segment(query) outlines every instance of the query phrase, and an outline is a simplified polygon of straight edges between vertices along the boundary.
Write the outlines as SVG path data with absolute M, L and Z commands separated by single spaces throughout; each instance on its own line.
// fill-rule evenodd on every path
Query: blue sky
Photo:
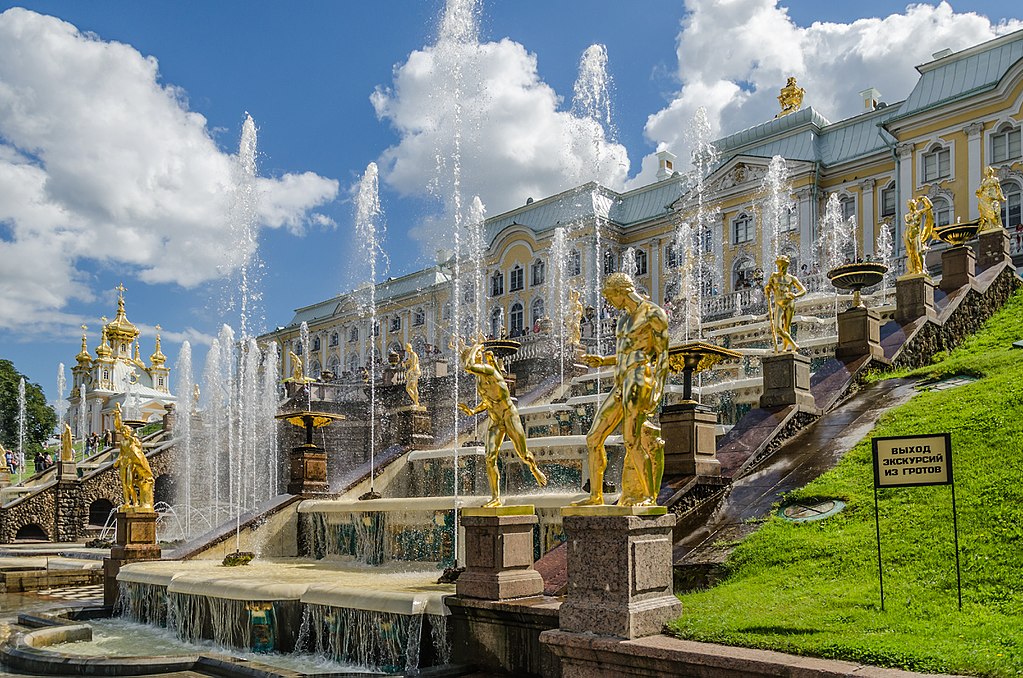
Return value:
M 450 129 L 442 119 L 433 139 L 419 128 L 432 77 L 409 65 L 410 55 L 444 63 L 436 44 L 444 2 L 409 1 L 372 3 L 166 2 L 0 2 L 0 12 L 14 6 L 58 18 L 81 32 L 23 13 L 0 14 L 0 164 L 0 357 L 11 359 L 53 398 L 58 361 L 72 366 L 82 321 L 89 325 L 89 347 L 98 344 L 99 315 L 114 315 L 117 283 L 124 281 L 130 319 L 144 328 L 143 355 L 152 351 L 152 325 L 164 327 L 164 350 L 174 363 L 180 339 L 188 335 L 199 345 L 233 315 L 222 310 L 225 284 L 214 269 L 228 236 L 216 227 L 219 201 L 203 189 L 223 181 L 247 111 L 259 127 L 258 168 L 273 198 L 259 216 L 264 328 L 289 321 L 293 309 L 348 289 L 366 276 L 364 262 L 353 262 L 351 189 L 370 161 L 379 162 L 391 276 L 430 264 L 444 205 L 423 191 L 435 171 L 418 141 L 442 143 Z M 859 89 L 877 85 L 886 99 L 901 100 L 915 81 L 912 67 L 943 46 L 958 49 L 1017 27 L 1015 2 L 977 2 L 906 9 L 905 3 L 779 3 L 763 0 L 672 0 L 559 2 L 519 0 L 480 4 L 479 46 L 458 58 L 471 66 L 467 87 L 484 86 L 490 98 L 473 101 L 477 137 L 464 164 L 470 188 L 495 212 L 593 177 L 621 189 L 649 181 L 651 155 L 660 144 L 684 156 L 686 123 L 698 104 L 707 104 L 715 131 L 734 131 L 772 116 L 784 74 L 797 74 L 808 91 L 807 101 L 835 120 L 856 113 Z M 614 129 L 603 128 L 598 146 L 616 163 L 587 176 L 585 162 L 551 152 L 519 163 L 495 156 L 495 149 L 543 145 L 559 134 L 584 134 L 566 122 L 581 55 L 594 42 L 607 45 Z M 158 172 L 158 182 L 133 184 L 136 173 L 175 166 L 187 175 L 180 183 Z M 29 81 L 15 70 L 3 43 L 37 69 Z M 153 125 L 128 125 L 104 119 L 113 106 Z M 113 42 L 127 46 L 97 55 L 95 46 Z M 53 129 L 39 130 L 25 121 L 47 120 Z M 514 121 L 502 119 L 512 101 Z M 40 190 L 33 200 L 25 186 Z

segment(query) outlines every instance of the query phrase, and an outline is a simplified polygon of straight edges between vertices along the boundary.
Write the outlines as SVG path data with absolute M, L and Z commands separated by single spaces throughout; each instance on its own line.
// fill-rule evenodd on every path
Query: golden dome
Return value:
M 162 367 L 166 361 L 166 357 L 161 350 L 161 345 L 160 332 L 162 328 L 157 324 L 156 329 L 155 349 L 150 358 L 151 365 L 154 367 Z
M 82 337 L 81 350 L 76 356 L 76 361 L 80 364 L 87 364 L 91 363 L 92 359 L 87 346 L 87 338 L 86 334 L 87 326 L 83 324 L 82 327 L 83 332 Z
M 119 292 L 118 305 L 118 310 L 115 319 L 106 325 L 106 333 L 110 340 L 116 345 L 122 343 L 129 344 L 139 336 L 140 332 L 137 327 L 126 318 L 124 299 L 123 293 L 125 289 L 122 283 L 116 288 Z
M 107 328 L 105 324 L 102 330 L 102 342 L 96 349 L 96 354 L 99 359 L 109 359 L 113 353 L 112 349 L 108 343 Z M 100 319 L 106 324 L 106 318 L 104 317 Z

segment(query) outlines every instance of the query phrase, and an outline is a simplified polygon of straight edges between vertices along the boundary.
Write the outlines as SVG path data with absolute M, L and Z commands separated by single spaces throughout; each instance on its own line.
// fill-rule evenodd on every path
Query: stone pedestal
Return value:
M 1010 235 L 1003 227 L 993 230 L 979 233 L 977 237 L 976 252 L 976 265 L 981 271 L 1003 263 L 1011 264 L 1010 245 Z
M 533 527 L 539 522 L 531 505 L 461 510 L 461 524 L 465 532 L 465 570 L 456 580 L 456 594 L 461 597 L 491 600 L 503 600 L 543 595 L 544 583 L 542 577 L 533 567 Z
M 398 444 L 411 447 L 413 449 L 424 449 L 432 446 L 434 439 L 432 435 L 432 423 L 425 406 L 417 406 L 408 405 L 394 409 L 395 436 L 393 440 Z
M 161 548 L 157 545 L 156 532 L 157 515 L 154 511 L 138 512 L 131 510 L 118 510 L 116 514 L 115 544 L 112 548 L 110 557 L 104 559 L 104 605 L 115 605 L 119 594 L 119 588 L 116 578 L 121 567 L 126 563 L 161 559 Z
M 665 474 L 669 477 L 684 475 L 711 476 L 720 476 L 720 463 L 716 458 L 716 436 L 717 414 L 711 410 L 695 403 L 683 403 L 664 407 L 660 417 L 662 436 L 665 441 Z
M 976 256 L 971 248 L 967 246 L 949 248 L 942 252 L 942 277 L 939 284 L 940 289 L 946 292 L 951 292 L 963 286 L 971 285 L 974 279 L 976 266 Z
M 58 479 L 65 480 L 77 480 L 77 467 L 75 461 L 65 461 L 61 460 L 56 462 Z
M 816 413 L 817 409 L 814 398 L 810 390 L 810 358 L 794 352 L 788 352 L 762 356 L 762 365 L 764 390 L 759 402 L 760 408 L 767 408 L 792 405 L 797 405 L 800 410 Z
M 655 515 L 613 515 L 629 511 L 630 507 L 570 507 L 563 509 L 563 525 L 566 536 L 568 590 L 559 613 L 560 630 L 632 639 L 661 633 L 665 623 L 681 615 L 682 605 L 673 593 L 672 564 L 672 529 L 675 523 L 675 515 L 665 515 L 664 507 L 648 507 L 645 512 Z
M 895 320 L 900 324 L 904 325 L 921 317 L 925 317 L 932 320 L 936 318 L 936 314 L 934 306 L 934 285 L 930 278 L 923 274 L 901 277 L 896 280 L 896 305 Z
M 863 307 L 855 307 L 838 314 L 838 343 L 836 349 L 836 357 L 840 359 L 857 357 L 868 355 L 875 359 L 883 359 L 884 355 L 883 349 L 880 344 L 880 315 L 877 311 Z
M 296 447 L 290 452 L 290 479 L 287 486 L 288 494 L 321 494 L 329 491 L 326 479 L 327 469 L 327 455 L 322 449 L 311 443 L 307 443 Z

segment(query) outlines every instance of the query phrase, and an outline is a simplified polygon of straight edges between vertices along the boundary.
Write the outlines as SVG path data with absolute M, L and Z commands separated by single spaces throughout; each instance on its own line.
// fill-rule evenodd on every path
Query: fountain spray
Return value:
M 181 503 L 190 508 L 192 504 L 192 474 L 190 469 L 194 468 L 192 432 L 192 404 L 194 388 L 192 372 L 192 358 L 190 341 L 184 340 L 181 346 L 176 367 L 178 387 L 177 399 L 179 411 L 176 434 L 179 440 L 178 445 L 185 471 L 182 484 L 181 497 L 176 499 L 174 503 Z M 185 534 L 192 536 L 191 510 L 185 510 Z
M 65 399 L 64 395 L 66 387 L 65 365 L 61 362 L 58 366 L 57 375 L 57 396 L 55 401 L 54 408 L 58 416 L 58 429 L 63 431 L 63 426 L 65 422 L 66 415 L 69 405 Z
M 18 435 L 19 457 L 20 462 L 19 467 L 25 469 L 25 448 L 24 450 L 27 423 L 26 418 L 27 411 L 26 402 L 26 386 L 24 377 L 21 377 L 19 382 L 18 391 Z

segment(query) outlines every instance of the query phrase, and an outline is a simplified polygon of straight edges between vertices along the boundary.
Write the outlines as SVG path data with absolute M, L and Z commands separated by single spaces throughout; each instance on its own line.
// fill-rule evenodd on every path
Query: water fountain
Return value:
M 18 439 L 19 467 L 25 469 L 25 442 L 27 421 L 26 390 L 25 380 L 22 376 L 19 381 L 18 392 Z
M 63 430 L 63 425 L 65 422 L 65 417 L 70 405 L 65 399 L 64 395 L 66 387 L 65 364 L 61 362 L 58 366 L 57 375 L 57 395 L 54 404 L 54 409 L 57 414 L 58 419 L 57 423 L 58 429 Z

